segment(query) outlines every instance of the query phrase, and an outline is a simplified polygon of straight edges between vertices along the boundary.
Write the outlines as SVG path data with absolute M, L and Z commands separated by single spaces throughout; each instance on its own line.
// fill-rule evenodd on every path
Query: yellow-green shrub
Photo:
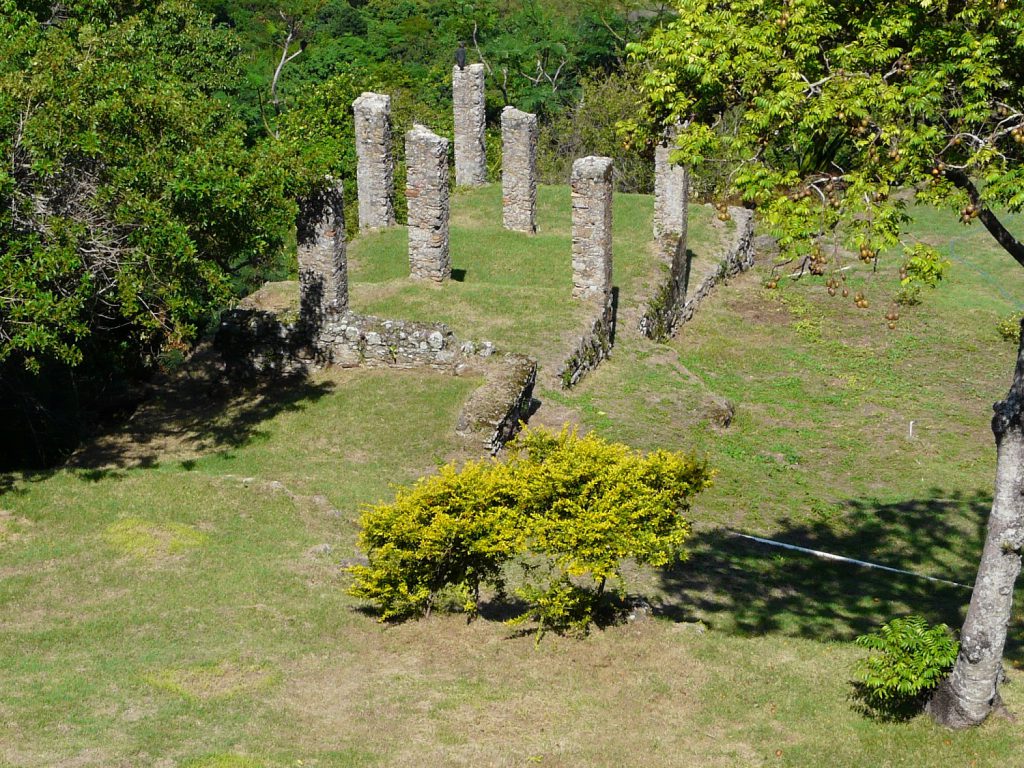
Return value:
M 369 565 L 352 568 L 355 578 L 352 593 L 378 604 L 383 619 L 400 618 L 429 612 L 443 589 L 456 589 L 468 610 L 475 611 L 481 583 L 503 588 L 503 566 L 514 560 L 522 566 L 524 582 L 516 591 L 529 607 L 516 621 L 537 621 L 541 629 L 586 631 L 608 580 L 620 581 L 624 558 L 659 567 L 680 558 L 691 527 L 685 515 L 694 495 L 710 483 L 711 473 L 705 464 L 683 454 L 659 451 L 646 455 L 592 434 L 581 437 L 573 430 L 563 429 L 560 435 L 542 430 L 526 430 L 511 444 L 507 461 L 469 462 L 459 469 L 452 465 L 398 493 L 393 503 L 376 505 L 363 511 L 360 543 L 368 555 Z
M 441 590 L 452 587 L 460 593 L 468 610 L 474 610 L 481 583 L 500 585 L 501 566 L 521 548 L 522 530 L 514 523 L 517 517 L 516 500 L 507 468 L 496 462 L 467 462 L 460 471 L 453 465 L 442 466 L 438 474 L 419 479 L 410 489 L 399 489 L 394 502 L 367 507 L 361 517 L 360 547 L 369 555 L 369 565 L 350 568 L 356 579 L 350 593 L 378 604 L 383 619 L 396 619 L 430 612 Z

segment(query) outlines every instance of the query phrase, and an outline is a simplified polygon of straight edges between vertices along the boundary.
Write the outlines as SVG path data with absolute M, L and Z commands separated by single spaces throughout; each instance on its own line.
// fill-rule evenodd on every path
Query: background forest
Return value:
M 59 2 L 0 1 L 0 231 L 0 466 L 50 464 L 74 448 L 98 422 L 130 412 L 151 373 L 175 364 L 212 326 L 221 310 L 259 284 L 292 273 L 295 202 L 331 175 L 345 180 L 349 205 L 355 205 L 351 101 L 365 89 L 392 95 L 395 142 L 415 120 L 451 136 L 451 66 L 458 41 L 467 43 L 470 61 L 482 60 L 488 68 L 488 150 L 495 179 L 500 167 L 499 113 L 509 103 L 541 115 L 541 181 L 564 183 L 573 159 L 588 152 L 614 156 L 620 191 L 649 191 L 652 181 L 647 147 L 625 147 L 615 131 L 617 121 L 635 115 L 637 74 L 625 58 L 626 43 L 644 38 L 665 12 L 624 2 L 541 0 L 293 0 L 285 1 L 169 0 L 155 5 L 127 0 Z M 396 179 L 399 219 L 404 213 L 404 170 L 400 162 Z

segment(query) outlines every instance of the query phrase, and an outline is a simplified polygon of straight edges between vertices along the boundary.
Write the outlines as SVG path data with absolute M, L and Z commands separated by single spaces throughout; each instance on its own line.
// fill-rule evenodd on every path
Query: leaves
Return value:
M 245 143 L 244 128 L 218 94 L 229 93 L 239 82 L 236 39 L 186 2 L 170 0 L 143 11 L 109 6 L 114 16 L 107 25 L 88 9 L 70 10 L 60 25 L 48 26 L 4 3 L 0 26 L 0 148 L 9 171 L 0 181 L 0 359 L 34 370 L 45 360 L 80 365 L 86 338 L 122 350 L 130 366 L 155 354 L 162 345 L 191 341 L 210 316 L 246 284 L 240 274 L 265 268 L 279 253 L 292 225 L 292 206 L 285 196 L 284 167 L 258 163 Z
M 762 209 L 786 256 L 803 257 L 827 237 L 855 252 L 864 245 L 873 253 L 906 240 L 901 203 L 889 196 L 892 188 L 915 186 L 923 200 L 955 210 L 963 207 L 966 193 L 941 170 L 955 168 L 980 181 L 981 206 L 1019 211 L 1024 203 L 1020 182 L 1024 138 L 1024 78 L 1020 69 L 1024 8 L 1014 3 L 966 3 L 952 16 L 937 4 L 904 0 L 867 7 L 842 0 L 776 0 L 772 2 L 677 0 L 678 17 L 629 49 L 631 57 L 646 67 L 640 115 L 622 131 L 654 140 L 671 126 L 679 126 L 677 159 L 718 180 L 720 195 L 736 194 Z
M 526 429 L 511 446 L 507 461 L 467 462 L 460 470 L 451 464 L 407 489 L 399 489 L 393 502 L 367 508 L 361 518 L 360 546 L 368 553 L 369 565 L 354 567 L 352 594 L 376 602 L 384 620 L 427 614 L 445 591 L 454 591 L 473 612 L 482 584 L 504 588 L 504 566 L 518 561 L 524 576 L 517 592 L 529 607 L 517 621 L 537 621 L 541 630 L 584 632 L 592 622 L 599 598 L 609 580 L 619 580 L 624 558 L 659 567 L 680 558 L 691 527 L 684 516 L 694 495 L 709 485 L 712 473 L 701 463 L 681 454 L 658 451 L 645 456 L 624 446 L 565 429 L 559 434 Z
M 935 689 L 948 674 L 956 660 L 960 647 L 945 624 L 930 626 L 923 617 L 913 615 L 908 617 L 893 619 L 872 633 L 856 637 L 855 644 L 876 653 L 858 662 L 855 669 L 859 696 L 868 708 L 884 716 L 903 716 L 922 702 L 925 694 Z

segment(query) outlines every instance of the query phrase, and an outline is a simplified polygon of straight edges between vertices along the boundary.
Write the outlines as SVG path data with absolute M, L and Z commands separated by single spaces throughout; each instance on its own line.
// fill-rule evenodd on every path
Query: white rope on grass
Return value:
M 849 563 L 860 566 L 904 575 L 908 575 L 933 582 L 946 584 L 967 589 L 973 589 L 970 585 L 963 584 L 958 582 L 920 574 L 905 570 L 847 557 L 763 538 L 740 533 L 733 531 L 726 531 L 732 536 L 771 546 L 812 555 L 826 560 Z

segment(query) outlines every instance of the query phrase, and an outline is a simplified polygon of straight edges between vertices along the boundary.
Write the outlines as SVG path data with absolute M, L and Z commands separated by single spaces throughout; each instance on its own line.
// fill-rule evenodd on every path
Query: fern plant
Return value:
M 946 624 L 931 625 L 921 616 L 914 615 L 893 619 L 874 632 L 856 638 L 855 644 L 876 653 L 858 661 L 855 670 L 855 683 L 856 694 L 870 714 L 887 719 L 904 719 L 913 715 L 919 710 L 928 694 L 948 675 L 958 655 L 959 645 Z

